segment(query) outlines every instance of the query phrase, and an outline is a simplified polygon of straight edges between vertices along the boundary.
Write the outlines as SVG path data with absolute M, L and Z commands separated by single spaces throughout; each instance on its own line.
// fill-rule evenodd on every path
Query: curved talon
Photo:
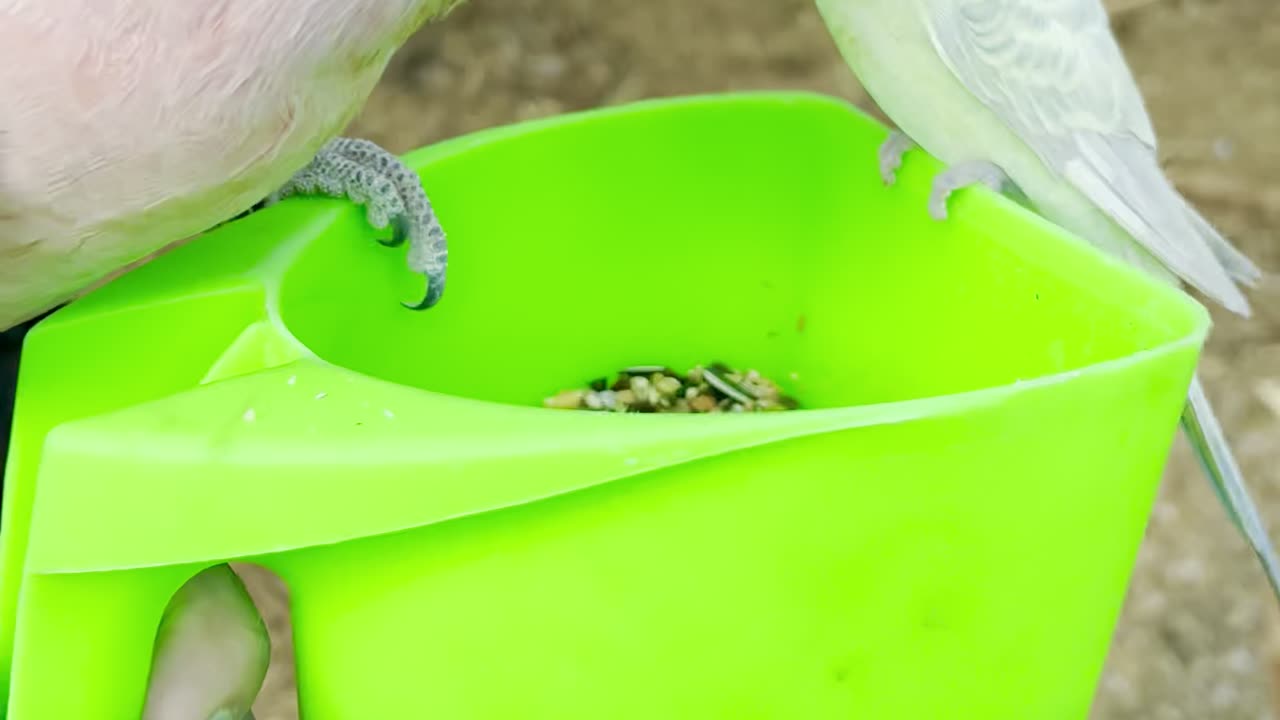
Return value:
M 378 243 L 386 247 L 393 248 L 403 245 L 410 233 L 410 227 L 407 219 L 403 216 L 396 216 L 391 220 L 392 234 L 391 238 L 381 239 L 377 239 Z
M 264 204 L 269 205 L 293 194 L 315 194 L 346 198 L 365 207 L 368 224 L 379 231 L 391 226 L 391 238 L 377 238 L 377 242 L 386 248 L 409 244 L 408 259 L 409 270 L 427 276 L 428 287 L 422 300 L 416 303 L 401 303 L 407 308 L 418 310 L 427 309 L 438 303 L 444 291 L 447 265 L 447 241 L 418 175 L 396 156 L 367 140 L 336 138 L 325 145 L 307 166 L 297 173 L 281 188 L 267 198 Z
M 953 193 L 960 189 L 979 184 L 984 185 L 996 193 L 1001 193 L 1007 188 L 1018 189 L 1002 168 L 988 161 L 970 161 L 949 167 L 934 178 L 929 199 L 929 213 L 934 220 L 941 221 L 948 219 L 948 201 Z
M 928 203 L 928 210 L 931 218 L 936 221 L 943 221 L 947 220 L 949 216 L 948 201 L 952 192 L 950 189 L 946 189 L 934 188 L 930 195 Z
M 406 303 L 402 302 L 402 305 L 408 309 L 418 311 L 429 309 L 438 303 L 443 294 L 444 286 L 444 276 L 440 275 L 434 278 L 429 275 L 427 277 L 427 289 L 423 299 L 416 303 Z
M 425 276 L 429 282 L 426 294 L 422 301 L 409 307 L 418 310 L 430 308 L 436 304 L 444 293 L 448 266 L 448 242 L 445 232 L 431 211 L 428 202 L 423 219 L 418 226 L 411 226 L 411 230 L 426 226 L 425 236 L 411 234 L 409 251 L 406 258 L 406 262 L 411 270 Z
M 893 130 L 878 149 L 879 168 L 882 179 L 885 185 L 892 186 L 897 182 L 896 173 L 901 167 L 905 153 L 914 148 L 915 144 L 907 135 L 897 130 Z

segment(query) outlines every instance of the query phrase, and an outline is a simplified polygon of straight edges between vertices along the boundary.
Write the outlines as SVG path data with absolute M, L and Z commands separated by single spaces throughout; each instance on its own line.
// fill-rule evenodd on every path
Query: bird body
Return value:
M 909 138 L 950 167 L 985 160 L 1000 167 L 1043 216 L 1103 250 L 1169 282 L 1182 278 L 1231 310 L 1248 314 L 1248 305 L 1232 281 L 1253 282 L 1259 272 L 1216 234 L 1193 228 L 1202 222 L 1183 202 L 1158 166 L 1155 134 L 1136 85 L 1110 32 L 1104 7 L 1096 0 L 859 0 L 818 0 L 818 4 L 847 62 L 879 106 Z M 1159 215 L 1167 211 L 1179 216 L 1179 226 L 1164 233 L 1185 238 L 1186 249 L 1159 256 L 1116 218 L 1133 213 Z M 1125 184 L 1121 192 L 1103 195 L 1094 185 L 1112 181 Z M 1107 142 L 1118 143 L 1121 155 L 1108 154 Z M 1218 246 L 1230 262 L 1214 257 Z M 1141 205 L 1129 212 L 1124 206 L 1127 202 Z
M 217 0 L 182 4 L 165 0 L 0 0 L 0 87 L 6 99 L 0 113 L 0 328 L 10 327 L 64 301 L 101 278 L 168 245 L 204 231 L 250 208 L 289 180 L 355 117 L 381 76 L 393 52 L 427 19 L 448 10 L 457 0 Z

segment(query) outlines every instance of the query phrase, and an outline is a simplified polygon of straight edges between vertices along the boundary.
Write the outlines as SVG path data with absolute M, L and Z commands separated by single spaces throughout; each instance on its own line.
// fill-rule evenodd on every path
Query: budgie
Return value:
M 935 219 L 946 219 L 948 197 L 959 188 L 979 184 L 1016 195 L 1044 217 L 1100 248 L 1172 284 L 1186 283 L 1233 312 L 1248 316 L 1250 307 L 1238 285 L 1253 286 L 1262 274 L 1180 195 L 1158 165 L 1156 136 L 1140 91 L 1117 42 L 1102 0 L 815 0 L 818 8 L 842 55 L 875 102 L 898 127 L 880 148 L 878 161 L 885 183 L 892 183 L 905 152 L 918 145 L 948 167 L 934 179 L 927 209 Z M 1280 598 L 1280 562 L 1197 374 L 1191 383 L 1181 425 L 1225 508 L 1258 557 L 1273 590 Z
M 386 151 L 367 141 L 337 137 L 365 103 L 393 53 L 424 23 L 451 10 L 461 0 L 0 0 L 0 263 L 0 331 L 15 326 L 75 297 L 80 291 L 167 247 L 259 206 L 299 192 L 345 197 L 364 206 L 372 226 L 389 229 L 388 245 L 408 242 L 407 265 L 426 278 L 426 292 L 414 309 L 433 306 L 443 293 L 447 260 L 446 237 L 417 176 Z M 220 566 L 192 580 L 169 611 L 157 645 L 142 720 L 242 720 L 260 687 L 267 660 L 265 630 L 231 568 Z

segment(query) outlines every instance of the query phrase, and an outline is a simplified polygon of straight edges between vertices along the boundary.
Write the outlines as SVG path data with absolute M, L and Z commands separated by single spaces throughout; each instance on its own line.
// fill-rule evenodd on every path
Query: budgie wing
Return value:
M 1233 310 L 1248 314 L 1248 305 L 1234 282 L 1255 282 L 1260 271 L 1187 205 L 1165 176 L 1157 161 L 1155 134 L 1135 80 L 1112 33 L 1107 14 L 1100 0 L 921 0 L 933 47 L 961 84 L 1004 122 L 1051 170 L 1080 191 L 1175 274 Z

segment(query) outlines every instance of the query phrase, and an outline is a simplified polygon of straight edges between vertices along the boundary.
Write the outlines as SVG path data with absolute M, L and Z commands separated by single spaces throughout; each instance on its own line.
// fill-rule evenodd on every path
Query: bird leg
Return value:
M 878 154 L 880 172 L 885 185 L 893 185 L 896 181 L 896 172 L 901 166 L 905 153 L 917 146 L 905 133 L 894 129 L 880 147 Z
M 310 163 L 264 201 L 263 205 L 270 205 L 292 195 L 314 194 L 347 199 L 365 206 L 369 223 L 376 229 L 392 228 L 391 238 L 380 242 L 389 247 L 399 246 L 407 239 L 410 244 L 406 262 L 411 270 L 427 277 L 427 288 L 423 301 L 405 306 L 413 309 L 426 309 L 436 304 L 444 291 L 447 265 L 447 243 L 445 234 L 424 191 L 419 177 L 396 156 L 370 141 L 350 138 L 336 138 L 325 145 Z
M 1022 191 L 998 165 L 984 161 L 974 161 L 953 166 L 935 177 L 929 203 L 929 213 L 935 220 L 944 220 L 948 217 L 947 202 L 953 192 L 964 187 L 981 183 L 1000 193 L 1007 193 L 1016 201 L 1030 208 L 1030 202 Z M 910 137 L 898 130 L 893 130 L 879 148 L 878 155 L 880 175 L 887 186 L 895 184 L 897 170 L 901 167 L 905 153 L 918 147 Z
M 981 183 L 999 194 L 1008 188 L 1016 192 L 1020 192 L 1015 184 L 1002 168 L 988 161 L 970 161 L 950 167 L 934 178 L 929 204 L 930 215 L 936 220 L 945 220 L 948 216 L 947 202 L 952 193 L 960 189 Z

